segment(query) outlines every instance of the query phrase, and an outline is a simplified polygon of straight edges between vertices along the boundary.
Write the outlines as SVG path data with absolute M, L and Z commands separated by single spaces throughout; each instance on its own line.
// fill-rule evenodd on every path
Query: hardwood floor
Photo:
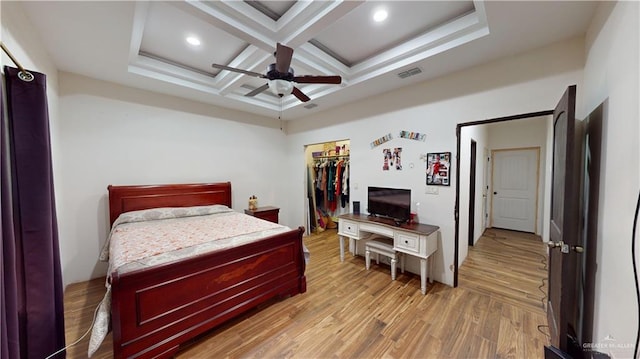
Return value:
M 347 255 L 343 264 L 339 260 L 338 238 L 335 230 L 328 230 L 304 239 L 311 253 L 311 260 L 307 267 L 307 292 L 281 301 L 273 301 L 213 330 L 188 344 L 178 353 L 177 358 L 284 358 L 530 358 L 543 357 L 543 345 L 548 344 L 545 312 L 543 306 L 546 287 L 542 282 L 546 275 L 546 252 L 540 238 L 529 234 L 489 229 L 469 253 L 459 272 L 459 286 L 455 289 L 439 283 L 430 284 L 426 295 L 421 295 L 419 275 L 398 273 L 397 281 L 391 281 L 389 266 L 372 264 L 371 270 L 365 271 L 364 258 Z M 66 342 L 71 343 L 83 334 L 89 326 L 96 306 L 104 293 L 104 278 L 68 286 L 65 295 Z M 86 358 L 88 341 L 86 337 L 80 344 L 68 350 L 67 358 Z M 112 341 L 110 333 L 94 358 L 110 358 Z

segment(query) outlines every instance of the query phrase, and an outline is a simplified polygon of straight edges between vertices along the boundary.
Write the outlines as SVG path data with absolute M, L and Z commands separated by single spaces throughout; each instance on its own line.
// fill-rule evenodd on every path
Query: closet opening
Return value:
M 307 233 L 319 233 L 329 229 L 337 229 L 338 221 L 337 217 L 350 211 L 349 161 L 350 153 L 350 140 L 346 139 L 307 145 L 305 147 L 306 171 L 306 207 Z

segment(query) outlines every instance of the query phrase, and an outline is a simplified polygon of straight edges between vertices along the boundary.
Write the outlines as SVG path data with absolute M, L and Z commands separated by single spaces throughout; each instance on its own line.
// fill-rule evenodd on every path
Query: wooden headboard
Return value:
M 119 186 L 109 185 L 107 189 L 109 193 L 109 202 L 110 224 L 114 222 L 121 213 L 130 211 L 163 207 L 181 207 L 205 205 L 222 204 L 231 208 L 231 182 L 222 182 L 220 183 L 192 184 L 143 185 L 123 186 Z

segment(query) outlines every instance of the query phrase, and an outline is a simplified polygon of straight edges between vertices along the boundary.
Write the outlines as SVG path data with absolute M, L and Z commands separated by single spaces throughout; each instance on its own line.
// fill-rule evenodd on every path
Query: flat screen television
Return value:
M 409 189 L 390 188 L 380 187 L 368 187 L 368 211 L 370 215 L 384 217 L 393 219 L 398 225 L 409 221 L 411 208 L 411 190 Z

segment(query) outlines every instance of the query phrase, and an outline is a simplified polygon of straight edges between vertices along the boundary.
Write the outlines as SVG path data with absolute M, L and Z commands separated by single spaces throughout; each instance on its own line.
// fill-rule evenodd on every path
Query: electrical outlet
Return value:
M 427 194 L 438 195 L 439 192 L 438 187 L 431 186 L 427 186 L 425 189 L 425 193 Z

